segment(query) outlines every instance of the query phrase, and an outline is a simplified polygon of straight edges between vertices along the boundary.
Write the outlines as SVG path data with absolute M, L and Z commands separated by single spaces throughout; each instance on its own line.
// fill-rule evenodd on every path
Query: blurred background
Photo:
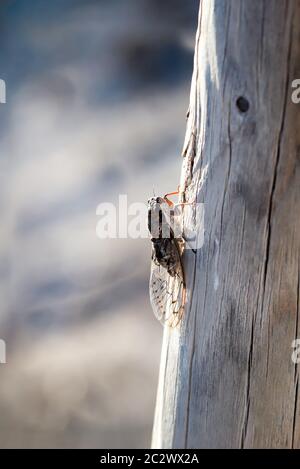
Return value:
M 7 104 L 0 104 L 0 242 L 0 337 L 7 343 L 7 364 L 0 366 L 0 447 L 125 448 L 150 447 L 162 334 L 162 328 L 153 315 L 148 296 L 148 284 L 151 246 L 149 240 L 116 239 L 102 240 L 96 237 L 97 207 L 101 202 L 118 203 L 119 194 L 128 194 L 128 202 L 145 202 L 154 192 L 159 195 L 177 188 L 182 160 L 181 156 L 193 61 L 194 38 L 197 24 L 198 0 L 40 0 L 0 0 L 0 78 L 7 82 Z

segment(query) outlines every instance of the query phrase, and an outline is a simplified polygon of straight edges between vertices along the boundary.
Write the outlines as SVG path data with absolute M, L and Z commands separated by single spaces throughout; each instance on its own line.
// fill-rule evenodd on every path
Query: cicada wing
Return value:
M 154 313 L 158 320 L 163 324 L 167 324 L 172 327 L 175 327 L 180 321 L 184 312 L 185 296 L 186 294 L 184 276 L 181 263 L 178 264 L 178 268 L 174 276 L 172 276 L 168 273 L 167 269 L 159 265 L 152 261 L 151 267 L 150 284 L 150 299 Z
M 165 322 L 166 311 L 167 301 L 167 293 L 168 289 L 169 275 L 166 269 L 161 266 L 156 264 L 152 260 L 151 265 L 150 281 L 149 285 L 150 299 L 153 310 L 156 317 L 161 323 Z

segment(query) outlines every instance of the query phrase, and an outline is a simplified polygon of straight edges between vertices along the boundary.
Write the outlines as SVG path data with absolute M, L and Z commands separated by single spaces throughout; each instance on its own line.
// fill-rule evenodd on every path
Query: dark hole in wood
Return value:
M 237 99 L 236 104 L 240 112 L 244 113 L 248 111 L 249 107 L 249 102 L 245 97 L 241 96 Z

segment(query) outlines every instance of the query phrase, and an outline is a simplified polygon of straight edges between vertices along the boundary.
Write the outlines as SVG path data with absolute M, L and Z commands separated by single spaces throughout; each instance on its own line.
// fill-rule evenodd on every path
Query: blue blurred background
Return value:
M 101 240 L 96 237 L 96 209 L 100 202 L 117 202 L 119 194 L 127 194 L 129 202 L 146 202 L 151 193 L 162 194 L 177 187 L 182 159 L 180 155 L 185 131 L 185 116 L 188 105 L 199 0 L 23 0 L 2 0 L 0 8 L 0 78 L 7 82 L 7 104 L 0 104 L 0 207 L 2 220 L 0 230 L 0 337 L 7 343 L 7 365 L 0 365 L 0 447 L 70 447 L 74 448 L 97 447 L 149 447 L 158 374 L 162 329 L 155 319 L 148 300 L 150 240 Z

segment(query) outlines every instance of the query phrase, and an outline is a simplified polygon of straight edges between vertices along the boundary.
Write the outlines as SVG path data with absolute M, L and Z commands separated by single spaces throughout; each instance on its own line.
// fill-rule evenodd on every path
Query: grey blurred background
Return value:
M 99 240 L 96 236 L 96 208 L 101 201 L 117 203 L 119 194 L 128 194 L 128 202 L 146 202 L 149 196 L 177 189 L 182 159 L 180 155 L 185 131 L 185 115 L 188 105 L 198 7 L 197 0 L 3 0 L 0 6 L 0 78 L 5 79 L 7 87 L 7 105 L 0 104 L 0 207 L 1 213 L 0 242 L 0 338 L 7 342 L 7 365 L 0 365 L 0 448 L 21 447 L 122 448 L 149 447 L 158 375 L 162 329 L 153 316 L 148 297 L 150 240 Z

